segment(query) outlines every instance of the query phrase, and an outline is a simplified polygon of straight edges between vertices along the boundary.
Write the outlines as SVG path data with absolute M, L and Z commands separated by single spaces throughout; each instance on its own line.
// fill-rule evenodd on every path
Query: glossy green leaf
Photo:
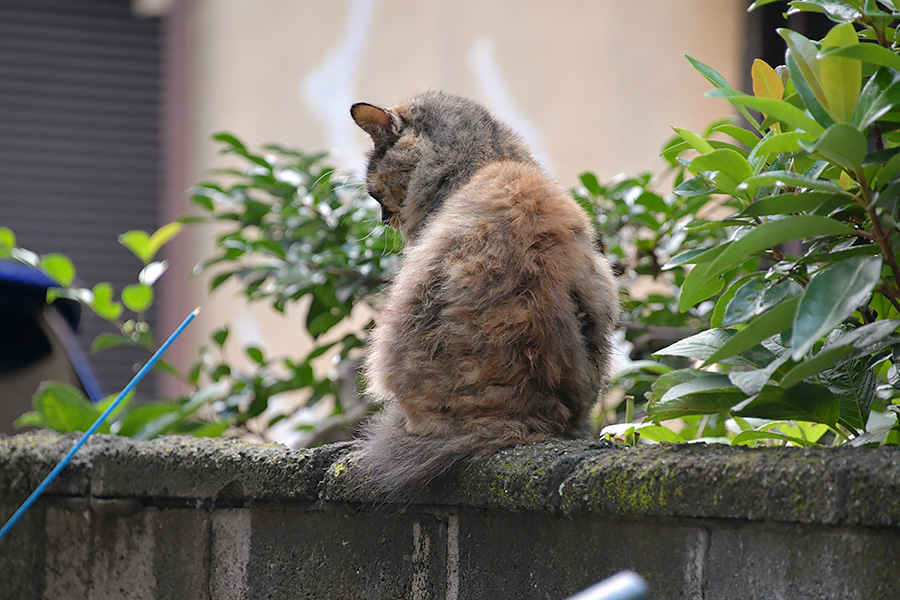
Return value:
M 745 183 L 760 187 L 769 186 L 803 188 L 830 192 L 834 194 L 840 194 L 848 197 L 852 195 L 838 185 L 830 181 L 810 177 L 806 175 L 788 171 L 780 171 L 776 170 L 753 176 L 745 180 Z
M 690 380 L 673 386 L 658 400 L 651 401 L 648 407 L 648 417 L 658 421 L 702 414 L 714 414 L 727 411 L 745 397 L 741 391 L 733 386 L 726 375 L 720 374 L 702 374 Z
M 759 315 L 733 336 L 706 360 L 705 364 L 710 364 L 718 362 L 745 351 L 757 345 L 764 340 L 774 335 L 784 332 L 790 328 L 800 299 L 796 297 L 791 297 L 772 308 L 767 312 Z
M 165 261 L 155 261 L 146 265 L 140 272 L 138 276 L 139 283 L 149 286 L 152 286 L 165 272 L 168 268 L 168 263 Z
M 868 80 L 862 91 L 854 114 L 851 123 L 859 129 L 864 129 L 900 105 L 900 72 L 889 69 L 881 69 Z
M 147 310 L 152 304 L 154 296 L 154 291 L 150 286 L 139 283 L 129 285 L 123 288 L 121 295 L 121 302 L 130 310 L 137 313 L 141 313 Z
M 787 362 L 790 354 L 787 350 L 782 350 L 769 364 L 757 369 L 745 371 L 733 370 L 728 373 L 729 380 L 745 394 L 751 396 L 760 393 L 777 369 Z
M 785 55 L 786 68 L 788 71 L 790 79 L 790 86 L 794 88 L 795 93 L 788 96 L 786 100 L 800 107 L 804 107 L 815 120 L 821 125 L 825 127 L 829 126 L 835 122 L 825 108 L 820 102 L 805 79 L 794 55 L 789 51 Z
M 713 261 L 699 265 L 690 272 L 684 282 L 679 307 L 683 311 L 710 296 L 708 283 L 750 256 L 789 241 L 827 235 L 850 234 L 856 232 L 853 227 L 829 218 L 812 215 L 800 215 L 769 221 L 755 228 L 742 238 L 732 241 Z
M 61 254 L 54 253 L 45 255 L 40 258 L 40 267 L 48 276 L 61 286 L 66 287 L 71 285 L 75 276 L 75 267 L 69 258 Z
M 868 144 L 865 136 L 853 126 L 847 123 L 836 123 L 828 128 L 825 133 L 813 142 L 801 141 L 801 145 L 809 152 L 819 154 L 831 162 L 852 173 L 859 170 L 866 155 Z
M 783 193 L 759 199 L 748 206 L 738 216 L 760 217 L 765 216 L 808 212 L 813 211 L 830 199 L 834 198 L 834 194 L 825 192 L 794 192 L 790 193 Z
M 90 347 L 91 352 L 95 352 L 109 348 L 125 345 L 135 345 L 135 342 L 129 338 L 125 337 L 118 333 L 102 332 L 96 336 Z
M 262 350 L 257 347 L 249 346 L 244 348 L 245 351 L 250 358 L 255 362 L 260 365 L 266 364 L 266 361 Z
M 882 260 L 880 256 L 857 256 L 831 265 L 814 276 L 807 287 L 801 299 L 794 322 L 792 343 L 794 360 L 800 360 L 816 341 L 832 330 L 851 314 L 871 293 L 880 279 Z
M 900 324 L 900 320 L 880 320 L 857 328 L 839 337 L 829 340 L 815 356 L 798 364 L 783 377 L 779 384 L 783 387 L 789 387 L 796 384 L 805 379 L 816 375 L 827 369 L 861 357 L 869 355 L 900 342 L 900 336 L 895 333 Z
M 735 407 L 735 414 L 742 417 L 750 417 L 779 420 L 798 420 L 822 423 L 833 426 L 837 424 L 840 413 L 838 398 L 824 386 L 813 384 L 801 383 L 786 389 L 775 386 L 766 386 L 758 395 Z
M 723 191 L 733 195 L 737 194 L 737 186 L 747 178 L 754 174 L 746 158 L 734 150 L 728 149 L 718 149 L 698 156 L 692 160 L 689 166 L 690 172 L 697 175 L 701 172 L 717 170 L 718 174 L 715 178 L 717 186 Z
M 688 264 L 696 264 L 711 261 L 719 255 L 725 249 L 726 245 L 722 245 L 711 248 L 700 248 L 688 250 L 673 257 L 662 267 L 662 270 L 668 270 L 677 266 Z
M 789 280 L 783 280 L 779 282 L 768 282 L 761 279 L 757 279 L 748 282 L 736 291 L 733 298 L 726 308 L 722 323 L 724 326 L 728 326 L 743 323 L 769 310 L 789 296 L 797 296 L 802 293 L 802 289 L 796 282 Z
M 894 52 L 876 43 L 858 43 L 854 44 L 833 47 L 827 47 L 823 44 L 822 48 L 818 55 L 820 60 L 827 57 L 841 57 L 860 61 L 879 66 L 888 67 L 889 69 L 900 70 L 900 57 Z
M 760 156 L 773 153 L 787 153 L 799 151 L 801 149 L 800 140 L 805 139 L 810 139 L 812 134 L 801 131 L 792 131 L 788 132 L 775 134 L 761 140 L 757 146 L 753 148 L 753 154 Z
M 852 117 L 860 94 L 862 77 L 861 65 L 859 61 L 833 54 L 826 54 L 818 58 L 820 76 L 824 94 L 827 100 L 827 108 L 831 116 L 839 123 L 849 123 Z M 822 50 L 827 49 L 859 45 L 859 39 L 854 26 L 850 23 L 843 23 L 832 28 L 822 41 Z
M 799 69 L 803 81 L 808 87 L 816 100 L 822 107 L 827 109 L 828 105 L 821 79 L 818 55 L 818 48 L 807 38 L 801 34 L 789 29 L 782 28 L 777 30 L 778 34 L 786 41 L 791 56 Z
M 792 127 L 804 130 L 815 136 L 821 135 L 824 131 L 823 127 L 803 111 L 784 100 L 778 100 L 752 96 L 732 90 L 714 90 L 706 94 L 707 96 L 725 98 L 732 102 L 764 113 Z
M 653 357 L 664 356 L 678 356 L 704 360 L 711 356 L 736 333 L 732 331 L 720 329 L 709 329 L 678 341 L 664 348 L 653 353 Z
M 860 18 L 861 14 L 857 8 L 844 0 L 821 0 L 803 1 L 793 0 L 789 3 L 792 8 L 787 14 L 792 14 L 801 9 L 813 12 L 819 12 L 828 15 L 831 19 L 839 22 L 852 21 Z

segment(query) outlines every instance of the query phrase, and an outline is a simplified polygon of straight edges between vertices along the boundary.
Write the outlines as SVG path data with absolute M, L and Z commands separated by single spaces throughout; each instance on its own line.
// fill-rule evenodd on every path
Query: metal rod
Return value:
M 74 455 L 94 432 L 99 428 L 106 419 L 141 380 L 168 348 L 200 311 L 199 306 L 188 315 L 185 319 L 144 365 L 113 401 L 96 420 L 69 451 L 10 518 L 0 531 L 0 541 L 4 537 L 70 461 Z

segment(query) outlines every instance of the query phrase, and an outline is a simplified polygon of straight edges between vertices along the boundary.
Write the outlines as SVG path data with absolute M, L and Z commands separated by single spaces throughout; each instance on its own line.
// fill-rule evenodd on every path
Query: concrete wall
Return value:
M 646 577 L 658 598 L 791 598 L 900 598 L 896 557 L 900 555 L 900 452 L 896 449 L 752 449 L 701 445 L 622 448 L 602 443 L 554 442 L 510 449 L 440 480 L 425 496 L 391 504 L 368 493 L 350 443 L 296 453 L 280 446 L 172 437 L 148 442 L 96 435 L 53 486 L 0 545 L 0 598 L 149 598 L 261 598 L 560 599 L 623 568 L 631 568 Z M 0 439 L 0 517 L 6 519 L 74 442 L 74 437 L 39 432 Z

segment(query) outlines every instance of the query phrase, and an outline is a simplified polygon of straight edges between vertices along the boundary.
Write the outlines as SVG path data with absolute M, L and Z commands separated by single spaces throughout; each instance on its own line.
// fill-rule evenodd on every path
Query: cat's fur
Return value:
M 597 252 L 595 236 L 587 216 L 566 191 L 543 172 L 519 137 L 479 105 L 464 98 L 430 91 L 389 110 L 362 103 L 352 106 L 351 116 L 374 140 L 367 171 L 368 192 L 381 204 L 383 222 L 400 230 L 406 242 L 401 268 L 389 288 L 385 307 L 377 318 L 365 363 L 368 391 L 384 403 L 384 412 L 373 420 L 363 438 L 364 458 L 376 485 L 391 492 L 418 487 L 457 462 L 511 445 L 557 437 L 580 437 L 589 433 L 588 415 L 608 377 L 610 335 L 618 313 L 617 288 L 606 260 Z

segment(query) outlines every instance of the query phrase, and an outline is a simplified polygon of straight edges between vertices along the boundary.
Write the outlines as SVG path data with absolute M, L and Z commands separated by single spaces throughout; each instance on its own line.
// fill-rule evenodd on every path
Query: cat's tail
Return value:
M 366 485 L 370 484 L 388 497 L 419 491 L 436 477 L 458 464 L 467 462 L 476 457 L 490 454 L 504 447 L 514 445 L 522 440 L 512 437 L 499 436 L 489 439 L 473 434 L 435 437 L 410 434 L 405 427 L 405 418 L 401 410 L 395 406 L 389 404 L 382 413 L 370 419 L 363 432 L 361 461 L 366 473 Z

